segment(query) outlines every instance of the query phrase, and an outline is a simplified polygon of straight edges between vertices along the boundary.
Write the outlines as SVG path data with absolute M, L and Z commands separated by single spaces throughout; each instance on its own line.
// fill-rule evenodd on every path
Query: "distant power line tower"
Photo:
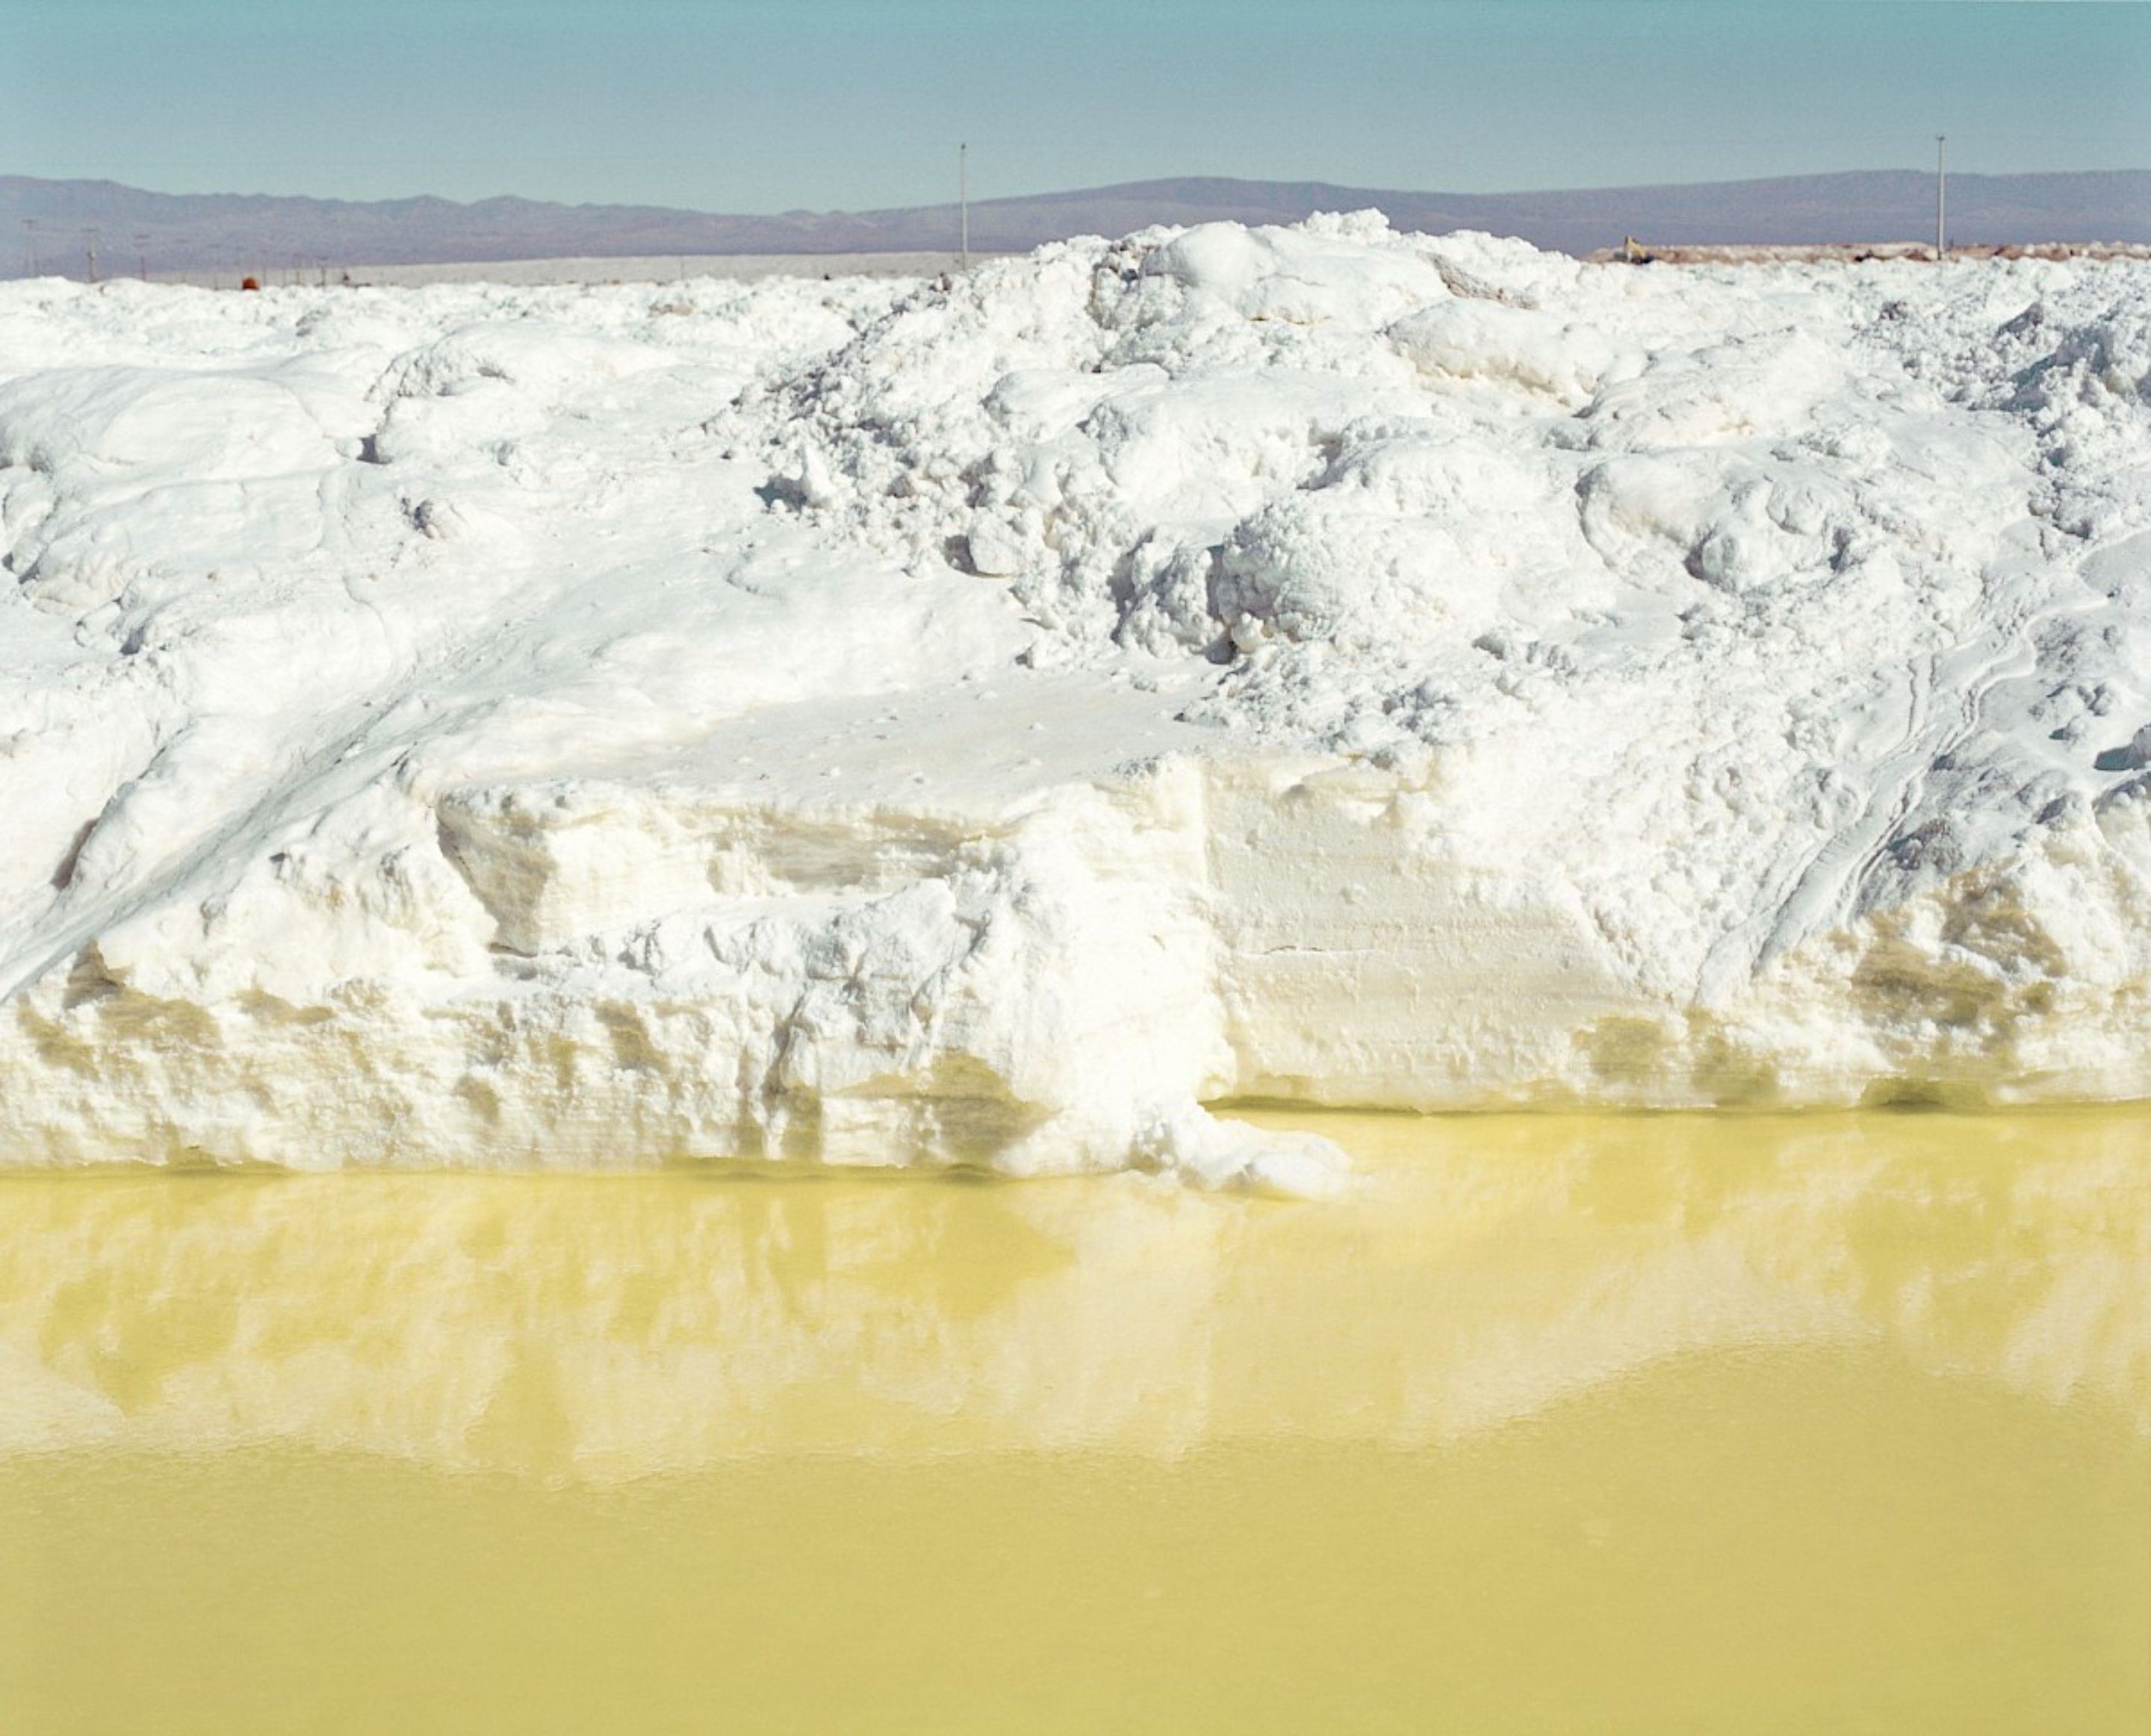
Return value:
M 98 267 L 98 247 L 101 231 L 94 226 L 85 228 L 80 231 L 84 243 L 88 267 L 88 281 L 94 285 L 99 281 Z
M 1936 260 L 1938 264 L 1943 260 L 1946 248 L 1946 181 L 1944 151 L 1946 135 L 1937 134 L 1935 139 L 1937 146 L 1936 174 Z

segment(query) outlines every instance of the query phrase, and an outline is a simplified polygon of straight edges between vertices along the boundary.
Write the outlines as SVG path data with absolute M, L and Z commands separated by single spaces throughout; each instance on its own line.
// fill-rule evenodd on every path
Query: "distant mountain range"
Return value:
M 85 275 L 93 229 L 103 275 L 163 270 L 501 260 L 518 259 L 747 254 L 828 254 L 954 249 L 958 216 L 953 204 L 863 212 L 732 215 L 633 205 L 567 205 L 506 197 L 465 204 L 429 197 L 362 203 L 264 195 L 169 195 L 108 182 L 0 177 L 0 275 L 22 275 L 30 268 Z M 1316 211 L 1380 208 L 1398 229 L 1430 232 L 1477 228 L 1580 255 L 1634 235 L 1655 245 L 1873 243 L 1931 237 L 1935 184 L 1928 173 L 1890 170 L 1705 184 L 1469 195 L 1220 179 L 1172 179 L 974 203 L 971 240 L 977 250 L 1019 250 L 1079 234 L 1118 235 L 1156 224 L 1292 222 Z M 1949 238 L 1961 245 L 2098 241 L 2151 243 L 2151 170 L 1950 177 Z

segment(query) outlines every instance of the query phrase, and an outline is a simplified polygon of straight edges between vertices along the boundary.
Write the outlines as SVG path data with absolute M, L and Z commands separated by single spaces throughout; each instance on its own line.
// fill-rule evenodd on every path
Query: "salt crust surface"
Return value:
M 14 1162 L 200 1156 L 304 1166 L 626 1164 L 704 1153 L 1039 1170 L 1125 1165 L 1303 1191 L 1330 1177 L 1326 1148 L 1227 1126 L 1197 1105 L 1234 1096 L 1429 1110 L 1513 1103 L 1829 1104 L 1906 1096 L 2004 1102 L 2151 1094 L 2151 265 L 2083 260 L 1660 269 L 1587 265 L 1481 235 L 1398 236 L 1367 215 L 1058 245 L 959 280 L 210 292 L 128 284 L 0 285 L 0 1152 Z

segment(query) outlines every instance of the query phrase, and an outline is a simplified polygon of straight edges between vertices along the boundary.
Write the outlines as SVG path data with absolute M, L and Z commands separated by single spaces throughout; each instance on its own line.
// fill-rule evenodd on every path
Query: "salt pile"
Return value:
M 16 1162 L 202 1156 L 296 1164 L 628 1164 L 697 1153 L 1043 1169 L 1140 1163 L 1207 1180 L 1318 1187 L 1326 1151 L 1228 1127 L 1197 1106 L 1234 1096 L 1426 1109 L 1506 1103 L 1804 1104 L 1911 1098 L 2004 1102 L 2151 1094 L 2151 265 L 2036 260 L 1645 270 L 1584 265 L 1484 236 L 1404 237 L 1361 215 L 1258 231 L 1227 225 L 1055 246 L 959 280 L 210 293 L 128 284 L 0 287 L 0 1152 Z

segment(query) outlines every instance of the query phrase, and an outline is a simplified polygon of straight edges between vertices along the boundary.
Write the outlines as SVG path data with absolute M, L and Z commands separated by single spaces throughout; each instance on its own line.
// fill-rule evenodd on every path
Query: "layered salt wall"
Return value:
M 0 1157 L 16 1162 L 199 1158 L 300 1164 L 624 1165 L 704 1153 L 1041 1169 L 1138 1163 L 1211 1178 L 1318 1186 L 1323 1149 L 1226 1128 L 1197 1106 L 1233 1096 L 1374 1106 L 1833 1104 L 1913 1095 L 2003 1102 L 2151 1095 L 2151 265 L 2039 261 L 1677 269 L 1590 266 L 1479 235 L 1401 236 L 1359 216 L 1068 243 L 958 280 L 211 293 L 125 284 L 0 287 Z

